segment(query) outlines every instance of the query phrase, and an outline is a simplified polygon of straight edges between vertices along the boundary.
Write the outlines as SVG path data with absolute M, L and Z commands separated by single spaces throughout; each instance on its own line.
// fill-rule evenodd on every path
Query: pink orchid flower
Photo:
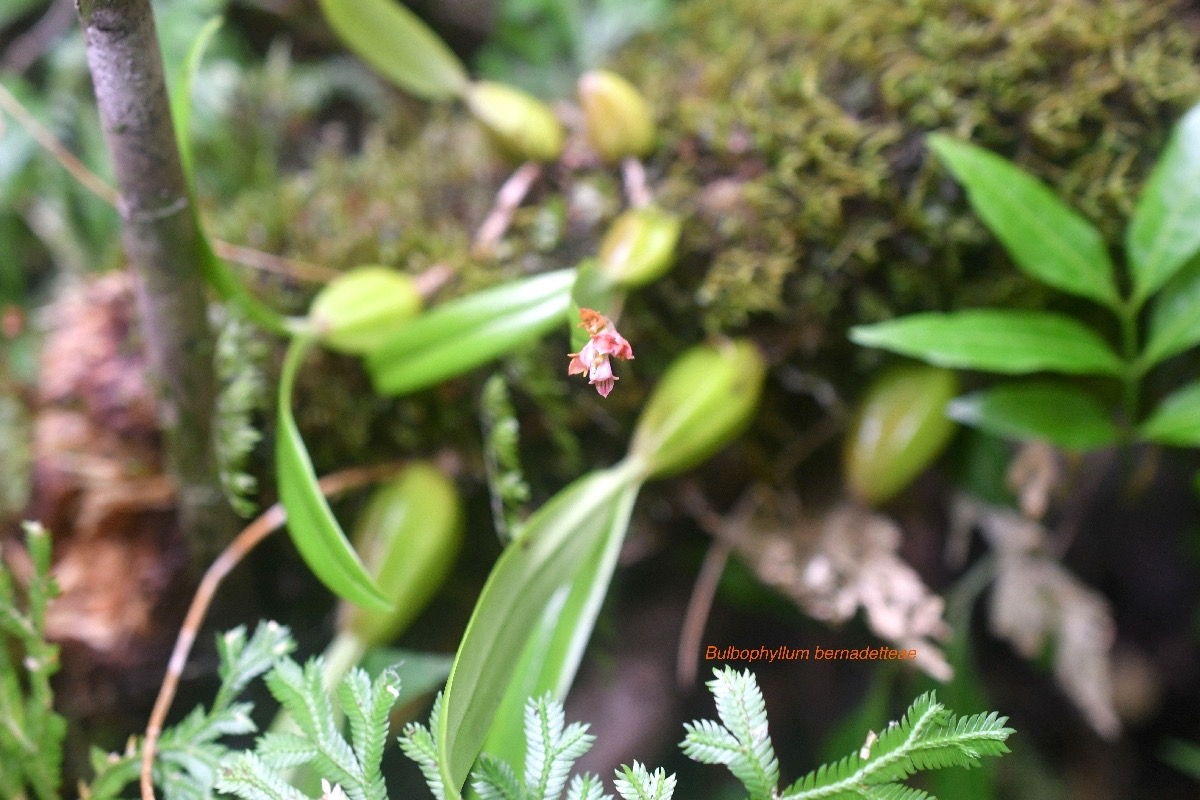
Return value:
M 569 354 L 571 360 L 567 370 L 569 375 L 588 374 L 590 384 L 595 386 L 598 393 L 603 397 L 607 397 L 618 379 L 613 373 L 610 357 L 629 360 L 634 358 L 631 347 L 606 317 L 589 308 L 581 308 L 580 313 L 581 322 L 580 326 L 588 331 L 590 339 L 579 352 Z

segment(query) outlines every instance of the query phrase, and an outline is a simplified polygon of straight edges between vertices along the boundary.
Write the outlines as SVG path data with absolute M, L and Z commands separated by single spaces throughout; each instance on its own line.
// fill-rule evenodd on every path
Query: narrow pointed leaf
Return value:
M 1020 269 L 1030 276 L 1058 289 L 1091 299 L 1113 308 L 1120 303 L 1114 280 L 1114 268 L 1103 239 L 1094 226 L 1060 201 L 1048 187 L 1010 162 L 984 149 L 941 135 L 928 136 L 928 145 L 965 188 L 974 210 L 1004 245 Z
M 1134 298 L 1137 303 L 1144 301 L 1171 278 L 1200 248 L 1200 226 L 1196 222 L 1200 217 L 1200 106 L 1192 108 L 1178 124 L 1139 198 L 1126 233 L 1126 245 L 1134 287 Z
M 468 78 L 464 66 L 445 43 L 417 16 L 394 0 L 320 0 L 320 7 L 331 27 L 347 46 L 383 76 L 405 91 L 426 100 L 448 100 L 460 95 L 467 86 Z
M 517 668 L 494 718 L 484 748 L 487 753 L 510 763 L 519 763 L 524 743 L 512 736 L 512 731 L 519 729 L 525 702 L 530 697 L 539 697 L 549 692 L 553 699 L 561 701 L 565 698 L 581 661 L 612 578 L 640 485 L 631 484 L 613 501 L 605 532 L 598 545 L 584 560 L 574 580 L 557 593 L 528 639 Z
M 569 298 L 565 293 L 545 299 L 527 308 L 493 319 L 456 337 L 443 340 L 411 355 L 387 361 L 379 360 L 368 363 L 373 383 L 378 393 L 396 396 L 412 393 L 465 373 L 541 336 L 562 323 L 569 309 Z
M 1115 444 L 1120 436 L 1119 430 L 1099 403 L 1087 393 L 1067 385 L 1039 381 L 1026 383 L 1008 384 L 957 398 L 948 405 L 947 414 L 953 419 L 1003 437 L 1021 440 L 1045 440 L 1072 450 L 1088 450 Z
M 1200 446 L 1200 380 L 1184 387 L 1168 396 L 1139 428 L 1139 434 L 1144 439 L 1168 445 L 1187 447 Z
M 384 394 L 399 395 L 414 392 L 468 371 L 544 334 L 566 319 L 575 270 L 561 270 L 506 284 L 466 296 L 437 307 L 417 317 L 367 355 L 366 363 L 376 390 Z
M 223 17 L 217 16 L 209 20 L 196 35 L 188 52 L 179 74 L 174 83 L 175 90 L 171 95 L 171 113 L 176 132 L 176 136 L 185 177 L 189 186 L 193 186 L 193 155 L 190 129 L 192 110 L 192 89 L 204 54 L 212 39 L 223 23 Z
M 1096 332 L 1072 318 L 1049 312 L 990 310 L 971 310 L 949 313 L 929 313 L 913 315 L 890 321 L 851 329 L 850 337 L 855 343 L 912 356 L 940 366 L 1013 374 L 1047 371 L 1069 374 L 1120 375 L 1126 367 Z
M 447 798 L 458 798 L 529 639 L 553 596 L 567 586 L 610 527 L 613 503 L 636 481 L 636 473 L 626 465 L 588 475 L 565 488 L 530 518 L 518 539 L 509 545 L 497 562 L 481 594 L 460 645 L 444 696 L 437 738 L 439 757 Z
M 1150 318 L 1147 344 L 1141 358 L 1143 365 L 1149 368 L 1200 343 L 1200 263 L 1193 267 L 1188 267 L 1165 287 L 1155 300 Z
M 369 367 L 376 369 L 392 361 L 421 352 L 443 340 L 460 336 L 473 330 L 493 319 L 517 312 L 531 305 L 550 298 L 569 294 L 576 279 L 576 270 L 565 269 L 508 282 L 460 297 L 430 309 L 393 334 L 368 354 Z
M 281 375 L 278 399 L 278 424 L 276 454 L 276 471 L 281 503 L 287 512 L 287 528 L 299 552 L 313 573 L 334 593 L 351 602 L 375 609 L 388 610 L 391 605 L 375 585 L 346 537 L 319 489 L 316 475 L 291 411 L 291 396 L 297 371 L 310 345 L 310 340 L 294 339 L 286 354 Z

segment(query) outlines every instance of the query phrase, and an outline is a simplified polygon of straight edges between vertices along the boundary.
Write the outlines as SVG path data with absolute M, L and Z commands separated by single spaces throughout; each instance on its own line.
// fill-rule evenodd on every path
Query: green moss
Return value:
M 669 146 L 656 159 L 665 175 L 661 197 L 667 206 L 693 211 L 684 243 L 710 260 L 695 297 L 709 331 L 741 326 L 754 315 L 827 323 L 855 313 L 857 321 L 919 309 L 973 305 L 1045 303 L 1043 292 L 1012 276 L 1011 265 L 968 210 L 958 189 L 925 154 L 923 135 L 945 129 L 1014 159 L 1047 181 L 1116 243 L 1142 181 L 1175 118 L 1200 96 L 1197 34 L 1178 2 L 1127 1 L 961 0 L 805 0 L 697 0 L 681 7 L 672 32 L 630 50 L 618 67 L 643 88 L 657 112 Z
M 530 475 L 536 491 L 577 471 L 566 432 L 612 418 L 612 431 L 628 430 L 647 389 L 676 352 L 707 335 L 753 331 L 775 362 L 802 363 L 848 384 L 884 357 L 848 344 L 845 327 L 918 310 L 982 306 L 1039 306 L 1066 302 L 1020 274 L 967 207 L 960 187 L 925 153 L 924 134 L 945 130 L 997 151 L 1042 177 L 1117 244 L 1134 199 L 1174 120 L 1200 96 L 1199 39 L 1180 3 L 1151 0 L 859 0 L 696 0 L 679 4 L 671 28 L 627 50 L 613 67 L 644 89 L 659 120 L 662 143 L 647 167 L 659 204 L 686 217 L 677 266 L 663 281 L 630 297 L 621 325 L 639 356 L 606 401 L 565 380 L 565 336 L 542 343 L 508 364 L 519 411 L 532 405 L 551 422 L 523 427 L 523 436 L 564 454 L 552 477 Z M 307 168 L 210 213 L 220 237 L 340 269 L 381 262 L 415 274 L 435 263 L 448 264 L 456 276 L 441 296 L 467 292 L 512 275 L 570 265 L 589 254 L 624 202 L 616 170 L 552 166 L 517 213 L 494 261 L 472 261 L 468 247 L 507 172 L 462 111 L 399 102 L 370 105 L 362 146 L 350 154 L 337 142 L 320 149 Z M 403 402 L 375 398 L 354 360 L 314 356 L 300 388 L 297 414 L 322 468 L 450 446 L 467 455 L 477 451 L 477 425 L 470 411 L 477 383 L 458 380 Z M 781 389 L 768 397 L 750 440 L 775 448 L 802 432 L 821 413 L 799 414 L 795 395 Z M 260 287 L 277 304 L 302 311 L 315 287 L 274 280 Z M 587 444 L 593 462 L 619 457 L 625 439 L 619 433 Z

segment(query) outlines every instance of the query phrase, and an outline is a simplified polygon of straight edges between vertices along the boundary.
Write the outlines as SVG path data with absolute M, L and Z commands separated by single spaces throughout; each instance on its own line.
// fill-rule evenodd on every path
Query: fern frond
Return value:
M 733 734 L 716 722 L 709 720 L 701 720 L 685 724 L 686 737 L 680 746 L 686 756 L 701 763 L 728 765 L 741 754 L 739 743 Z
M 526 763 L 524 787 L 530 800 L 557 800 L 565 787 L 570 769 L 574 762 L 591 747 L 595 737 L 588 734 L 586 725 L 576 723 L 564 728 L 565 720 L 562 706 L 547 694 L 540 698 L 528 700 L 525 710 Z
M 639 761 L 634 761 L 632 767 L 624 766 L 616 772 L 614 784 L 616 790 L 624 800 L 671 800 L 676 784 L 676 777 L 673 773 L 669 775 L 660 767 L 652 774 Z
M 338 688 L 342 707 L 349 722 L 354 753 L 363 771 L 364 778 L 367 782 L 374 783 L 383 781 L 379 769 L 388 732 L 389 723 L 388 716 L 399 695 L 399 677 L 393 669 L 386 669 L 372 682 L 365 671 L 355 668 L 348 673 Z
M 784 791 L 780 800 L 801 800 L 805 798 L 860 798 L 864 800 L 925 800 L 930 796 L 899 783 L 914 772 L 951 766 L 969 767 L 977 765 L 982 755 L 997 755 L 1008 750 L 1003 741 L 1015 731 L 1003 726 L 1007 719 L 994 713 L 978 714 L 960 720 L 949 713 L 930 692 L 915 699 L 901 720 L 890 724 L 876 740 L 867 760 L 855 753 L 831 765 L 824 765 L 806 775 Z
M 756 681 L 750 672 L 737 672 L 727 666 L 724 670 L 714 670 L 714 679 L 707 684 L 714 695 L 719 718 L 724 729 L 710 721 L 697 721 L 686 727 L 689 733 L 682 746 L 686 754 L 699 760 L 725 764 L 746 788 L 752 800 L 771 800 L 779 781 L 779 765 L 769 736 L 765 704 Z
M 613 800 L 612 796 L 603 792 L 603 785 L 598 776 L 588 773 L 575 775 L 569 784 L 565 800 Z
M 254 753 L 244 752 L 238 754 L 224 766 L 216 785 L 219 791 L 235 795 L 243 800 L 308 800 L 305 796 L 285 781 L 281 776 L 258 759 Z
M 1016 731 L 1006 726 L 1008 718 L 995 712 L 987 712 L 960 718 L 952 715 L 946 723 L 947 733 L 946 738 L 977 756 L 996 756 L 1011 752 L 1006 744 L 1007 738 Z
M 478 766 L 472 773 L 472 787 L 479 796 L 480 800 L 522 800 L 525 796 L 515 773 L 505 761 L 484 754 Z
M 438 761 L 436 742 L 431 731 L 438 729 L 442 703 L 442 695 L 440 692 L 435 698 L 428 728 L 418 723 L 409 723 L 403 730 L 398 742 L 403 753 L 410 759 L 417 763 L 435 800 L 445 800 L 445 793 Z
M 288 629 L 273 621 L 258 624 L 251 638 L 247 642 L 245 626 L 239 626 L 218 637 L 217 644 L 220 661 L 219 674 L 221 685 L 213 704 L 214 708 L 224 707 L 232 702 L 252 680 L 272 669 L 283 657 L 291 653 L 295 644 Z
M 269 767 L 279 770 L 286 770 L 312 762 L 317 757 L 317 749 L 309 740 L 302 736 L 290 732 L 278 731 L 270 731 L 258 739 L 255 750 L 257 756 Z
M 821 765 L 800 778 L 781 793 L 781 798 L 808 797 L 812 792 L 833 787 L 838 787 L 846 791 L 857 791 L 856 786 L 860 784 L 865 762 L 856 754 L 851 754 L 835 762 Z M 829 797 L 837 796 L 831 791 Z M 811 796 L 827 796 L 811 794 Z
M 862 797 L 866 800 L 938 800 L 936 798 L 924 791 L 898 783 L 890 783 L 884 785 L 867 787 L 863 792 Z
M 323 672 L 320 659 L 312 659 L 302 668 L 290 659 L 284 659 L 264 679 L 271 692 L 296 722 L 301 731 L 316 747 L 317 755 L 313 762 L 316 770 L 344 788 L 352 797 L 359 792 L 371 800 L 384 800 L 382 795 L 373 790 L 353 750 L 337 729 L 332 704 L 323 684 Z

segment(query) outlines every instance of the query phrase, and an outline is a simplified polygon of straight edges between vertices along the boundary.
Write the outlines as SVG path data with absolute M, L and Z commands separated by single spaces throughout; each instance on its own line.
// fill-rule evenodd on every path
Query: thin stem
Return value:
M 679 687 L 690 689 L 694 685 L 703 634 L 721 579 L 733 548 L 727 539 L 717 538 L 707 551 L 686 609 L 676 660 L 676 682 Z
M 54 158 L 79 184 L 113 208 L 119 207 L 120 195 L 106 181 L 91 170 L 62 144 L 51 131 L 42 125 L 4 85 L 0 82 L 0 109 L 7 111 L 41 148 Z M 325 283 L 339 276 L 340 272 L 328 267 L 278 255 L 214 238 L 212 245 L 215 253 L 227 261 L 256 269 L 285 275 L 295 280 Z
M 1132 298 L 1117 309 L 1121 331 L 1121 351 L 1125 366 L 1125 370 L 1121 376 L 1122 384 L 1122 405 L 1127 425 L 1131 426 L 1136 422 L 1139 399 L 1139 387 L 1142 369 L 1138 357 L 1139 351 L 1137 325 L 1138 305 Z
M 152 777 L 152 769 L 159 739 L 185 665 L 202 623 L 217 589 L 223 580 L 242 559 L 269 534 L 286 522 L 286 511 L 277 502 L 242 530 L 211 564 L 199 584 L 184 620 L 168 663 L 166 673 L 146 728 L 141 761 L 140 784 L 143 800 L 155 800 Z M 391 477 L 403 467 L 399 462 L 349 469 L 322 478 L 318 484 L 321 493 L 327 497 Z
M 507 179 L 498 192 L 491 211 L 478 230 L 472 246 L 472 255 L 477 258 L 491 258 L 498 243 L 511 224 L 514 215 L 534 183 L 541 176 L 542 168 L 540 164 L 533 162 L 527 162 L 520 167 Z
M 101 178 L 93 172 L 58 140 L 51 131 L 44 127 L 4 85 L 0 82 L 0 107 L 7 111 L 41 148 L 50 154 L 75 180 L 110 206 L 117 207 L 119 200 L 119 194 Z

